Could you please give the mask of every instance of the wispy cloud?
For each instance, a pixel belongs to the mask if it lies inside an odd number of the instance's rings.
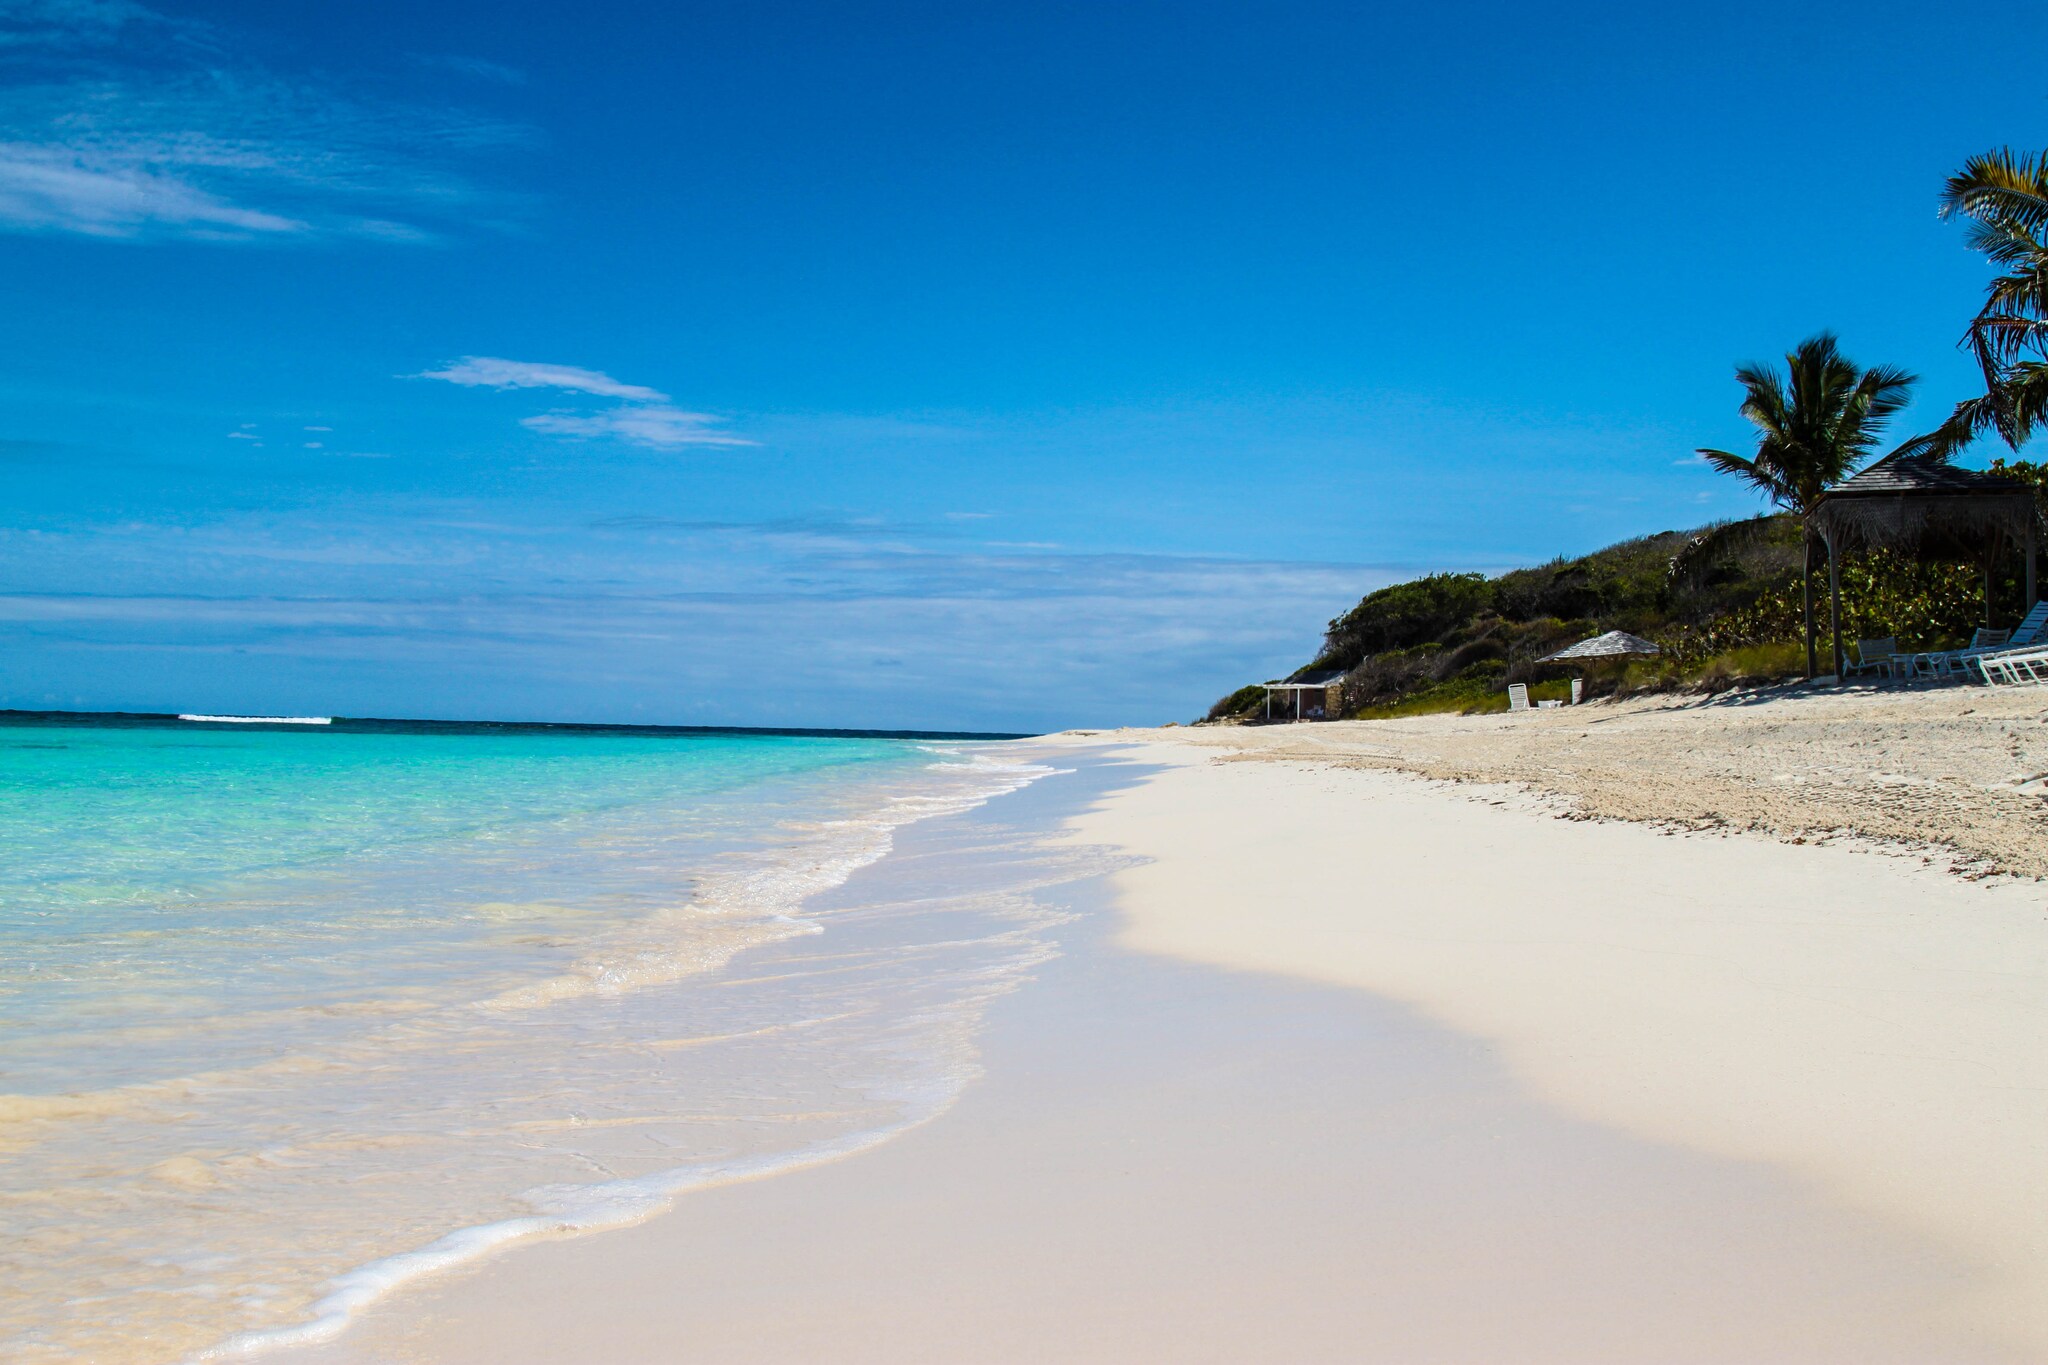
[[[126,24],[159,21],[159,16],[131,0],[0,0],[0,47],[78,47],[111,40]]]
[[[671,449],[692,446],[751,446],[755,442],[715,428],[723,420],[711,415],[686,411],[664,404],[626,407],[591,415],[555,412],[525,417],[521,424],[530,429],[552,435],[576,439],[611,437],[650,448]]]
[[[521,425],[531,430],[570,440],[609,438],[652,449],[668,450],[694,446],[730,447],[749,446],[756,442],[719,429],[724,418],[674,407],[667,394],[650,387],[626,383],[602,372],[573,366],[512,360],[498,357],[467,356],[439,370],[426,371],[414,377],[440,380],[467,387],[487,387],[500,390],[545,389],[625,400],[618,405],[595,413],[562,408],[521,418]]]
[[[232,37],[219,29],[166,17],[128,0],[0,0],[0,230],[75,233],[106,238],[166,237],[286,241],[345,235],[396,241],[427,240],[459,212],[467,222],[501,215],[505,203],[449,168],[457,159],[526,140],[522,129],[466,111],[381,97],[312,73],[282,74],[239,55]]]
[[[648,387],[624,383],[601,372],[572,366],[511,360],[497,357],[466,356],[441,369],[425,372],[415,377],[441,380],[459,385],[502,389],[549,388],[600,396],[659,403],[667,401],[668,395]]]

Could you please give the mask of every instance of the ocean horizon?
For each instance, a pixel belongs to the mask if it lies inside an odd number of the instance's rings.
[[[848,727],[790,727],[727,725],[675,725],[611,722],[334,716],[237,715],[142,711],[0,708],[0,725],[71,724],[112,726],[219,725],[256,729],[284,725],[298,726],[313,718],[334,732],[391,733],[518,733],[573,732],[659,735],[751,735],[796,737],[934,740],[1009,740],[1035,737],[1040,732]]]

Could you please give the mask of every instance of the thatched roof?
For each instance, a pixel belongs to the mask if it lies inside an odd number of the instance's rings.
[[[1624,631],[1614,630],[1592,637],[1542,658],[1538,662],[1563,661],[1641,655],[1653,655],[1661,652],[1660,648],[1652,642]]]
[[[1965,546],[1978,548],[2001,537],[2022,540],[2040,516],[2032,489],[2015,480],[1922,457],[1894,456],[1881,460],[1823,495],[1811,516],[1814,527],[1830,544],[1908,549]]]

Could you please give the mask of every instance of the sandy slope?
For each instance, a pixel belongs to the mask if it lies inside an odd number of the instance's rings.
[[[1795,839],[1843,829],[1881,839],[1940,843],[1987,867],[2048,877],[2048,688],[1951,687],[1921,690],[1825,689],[1726,694],[1717,699],[1663,697],[1516,714],[1266,727],[1199,728],[1178,732],[1182,741],[1257,759],[1298,756],[1464,781],[1512,782],[1569,797],[1584,814],[1758,831]]]

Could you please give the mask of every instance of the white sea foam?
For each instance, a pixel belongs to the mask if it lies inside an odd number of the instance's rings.
[[[1030,927],[996,928],[957,939],[925,936],[903,947],[907,985],[928,976],[931,953],[962,953],[950,986],[926,1004],[909,1004],[896,1017],[899,1023],[860,1045],[904,1073],[871,1093],[894,1110],[889,1120],[817,1138],[790,1149],[684,1164],[642,1175],[587,1184],[559,1183],[529,1190],[520,1200],[532,1212],[458,1229],[405,1252],[382,1257],[333,1278],[299,1323],[240,1333],[192,1358],[211,1361],[332,1339],[365,1308],[412,1280],[444,1272],[529,1238],[590,1233],[637,1223],[664,1211],[688,1191],[770,1176],[862,1153],[945,1112],[978,1069],[972,1059],[972,1037],[985,1002],[1010,989],[1053,951]],[[794,848],[742,858],[739,866],[704,876],[686,906],[646,921],[637,936],[588,956],[555,980],[505,993],[488,1002],[492,1009],[527,1008],[625,996],[719,969],[742,951],[826,931],[805,905],[888,856],[904,827],[936,817],[963,813],[1060,770],[956,749],[927,769],[947,781],[937,790],[894,794],[863,814],[815,822]],[[1051,922],[1026,902],[997,892],[981,899],[982,913]],[[796,972],[787,979],[828,975],[835,967]],[[858,1019],[865,1006],[830,1018]],[[731,1037],[773,1034],[773,1026]]]
[[[181,721],[197,723],[291,725],[331,725],[333,717],[291,716],[248,716],[181,713],[176,718]]]
[[[538,1210],[532,1215],[461,1229],[418,1249],[371,1263],[334,1279],[306,1322],[286,1328],[241,1334],[190,1358],[197,1362],[249,1356],[276,1349],[328,1341],[340,1335],[360,1312],[410,1281],[442,1273],[490,1255],[514,1243],[545,1235],[578,1235],[635,1225],[670,1209],[681,1194],[805,1169],[867,1151],[942,1114],[957,1093],[955,1089],[942,1100],[896,1124],[817,1143],[791,1153],[680,1167],[657,1176],[592,1184],[541,1187],[522,1197]]]

